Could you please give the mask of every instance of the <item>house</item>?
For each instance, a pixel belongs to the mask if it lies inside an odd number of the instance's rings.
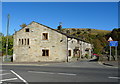
[[[81,57],[82,55],[89,54],[87,55],[91,56],[92,47],[91,44],[85,42],[80,39],[79,39],[72,37],[69,36],[62,32],[51,28],[47,26],[33,21],[30,24],[16,32],[15,33],[13,36],[14,37],[13,50],[13,61],[16,62],[52,62],[63,62],[68,61],[74,57],[82,58]]]

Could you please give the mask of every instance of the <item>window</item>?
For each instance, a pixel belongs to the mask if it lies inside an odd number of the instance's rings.
[[[29,45],[29,37],[28,39],[24,38],[26,39],[19,39],[18,42],[19,45]]]
[[[29,45],[29,39],[27,39],[27,45]]]
[[[25,40],[25,46],[26,44],[26,38]]]
[[[22,40],[22,46],[23,44],[23,38]]]
[[[21,39],[19,39],[19,46],[21,43]]]
[[[68,56],[71,56],[71,50],[68,51]]]
[[[43,40],[48,40],[48,33],[43,33]]]
[[[42,56],[49,56],[49,50],[42,50]]]
[[[25,32],[29,32],[29,28],[27,28],[26,27]]]

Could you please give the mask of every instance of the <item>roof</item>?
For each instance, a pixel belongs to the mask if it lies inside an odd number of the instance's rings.
[[[77,38],[73,36],[68,35],[65,33],[63,33],[63,32],[52,28],[42,24],[34,21],[31,22],[31,23],[27,25],[27,26],[32,24],[32,23],[36,23],[50,29],[59,33],[68,37],[68,38],[72,38],[83,41],[84,42],[86,42],[85,40],[78,38]],[[19,30],[19,31],[25,28],[26,27],[22,28]],[[17,30],[13,35],[18,32]],[[87,43],[88,43],[89,42],[87,42]]]

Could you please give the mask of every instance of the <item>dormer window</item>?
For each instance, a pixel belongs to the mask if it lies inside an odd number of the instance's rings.
[[[27,28],[26,27],[25,32],[29,32],[29,28]]]

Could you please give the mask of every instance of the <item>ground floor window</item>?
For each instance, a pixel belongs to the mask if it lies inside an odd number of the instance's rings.
[[[71,50],[68,50],[68,56],[71,56]]]
[[[42,52],[42,56],[49,56],[49,50],[45,49],[43,49]]]

